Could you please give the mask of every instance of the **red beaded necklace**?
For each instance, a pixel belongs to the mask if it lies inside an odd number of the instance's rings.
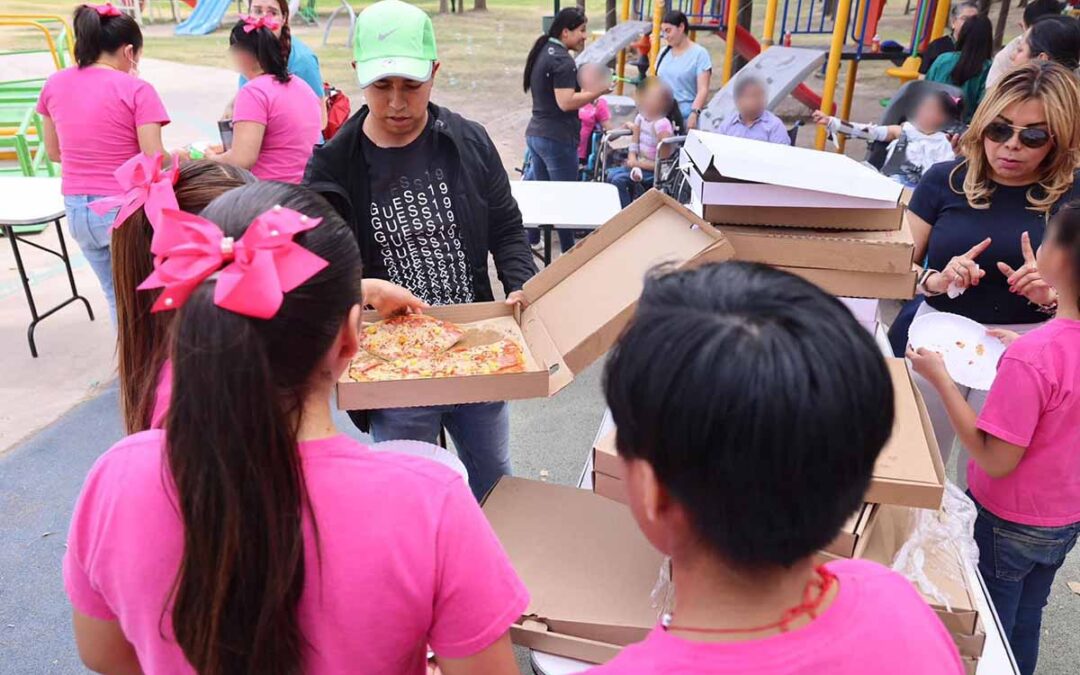
[[[778,629],[785,633],[792,622],[804,614],[815,620],[821,607],[837,580],[836,576],[822,566],[817,566],[814,571],[818,577],[808,581],[804,589],[802,603],[786,610],[778,621],[764,625],[746,628],[699,628],[671,624],[672,615],[665,615],[662,625],[666,631],[677,631],[708,634],[738,634],[763,632]]]

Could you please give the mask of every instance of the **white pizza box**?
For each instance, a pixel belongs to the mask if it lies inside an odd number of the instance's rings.
[[[844,155],[778,144],[773,144],[692,130],[685,144],[685,151],[693,165],[688,173],[692,192],[704,208],[704,219],[715,223],[823,229],[868,230],[900,230],[903,210],[900,200],[903,189],[901,185]]]
[[[735,252],[722,233],[662,193],[652,190],[597,229],[525,284],[523,291],[530,304],[522,312],[501,302],[477,303],[432,308],[424,312],[433,317],[463,324],[482,322],[504,332],[515,332],[527,355],[525,372],[493,375],[415,379],[381,382],[353,382],[346,372],[336,386],[339,409],[360,410],[467,403],[545,397],[555,394],[609,350],[633,313],[647,274],[657,266],[679,267],[731,259]],[[366,313],[364,321],[378,320],[374,313]]]

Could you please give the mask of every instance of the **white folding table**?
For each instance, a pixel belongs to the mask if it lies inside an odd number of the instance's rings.
[[[94,320],[93,311],[87,299],[78,293],[60,219],[64,216],[65,211],[59,178],[0,176],[0,229],[9,241],[32,319],[26,331],[32,357],[38,357],[34,334],[37,324],[62,308],[80,300],[86,307],[90,320]],[[70,286],[71,296],[44,312],[39,312],[19,248],[21,243],[58,257],[63,262]],[[54,222],[59,244],[59,250],[55,250],[25,238],[15,230],[20,226],[35,226]]]
[[[518,204],[526,228],[538,228],[543,232],[545,265],[551,264],[552,232],[559,229],[584,230],[593,230],[608,221],[622,209],[615,185],[595,182],[537,181],[511,181],[511,191]]]

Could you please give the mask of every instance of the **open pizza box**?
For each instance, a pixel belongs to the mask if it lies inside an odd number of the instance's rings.
[[[429,308],[425,314],[459,324],[466,331],[466,344],[486,344],[509,336],[522,346],[526,362],[524,372],[453,377],[407,379],[376,382],[356,382],[346,372],[337,385],[337,407],[347,410],[365,410],[547,397],[567,386],[577,374],[608,352],[632,314],[649,270],[662,265],[674,268],[731,259],[735,252],[720,232],[665,195],[652,190],[581,241],[526,283],[523,290],[530,304],[523,312],[500,301]],[[379,320],[372,311],[364,314],[365,323]]]
[[[923,548],[923,573],[936,591],[936,597],[918,584],[913,584],[949,631],[962,656],[978,658],[982,655],[986,639],[985,630],[981,622],[972,588],[973,580],[969,571],[960,559],[957,547],[950,545]],[[911,536],[915,521],[915,509],[892,505],[881,505],[874,528],[869,534],[866,545],[860,557],[891,567],[901,547]]]
[[[758,262],[775,266],[892,274],[911,274],[914,257],[914,240],[906,223],[901,229],[885,231],[816,230],[796,228],[772,228],[740,226],[715,223],[734,247],[737,260]]]
[[[903,210],[899,205],[903,186],[844,155],[778,144],[772,144],[692,130],[683,146],[692,164],[687,174],[695,201],[702,206],[705,219],[714,223],[823,229],[866,230],[900,230]]]
[[[892,274],[881,273],[779,266],[783,270],[801,277],[816,285],[827,293],[841,297],[877,299],[908,300],[914,297],[917,275],[916,270]]]
[[[852,558],[859,557],[865,548],[870,533],[876,524],[879,505],[865,502],[845,523],[837,537],[824,549],[827,553],[844,558]]]
[[[658,621],[659,610],[652,606],[651,595],[664,559],[643,537],[627,507],[581,489],[504,476],[485,499],[482,508],[515,569],[531,594],[531,604],[510,630],[514,644],[593,663],[602,663],[614,657],[624,646],[643,640]]]

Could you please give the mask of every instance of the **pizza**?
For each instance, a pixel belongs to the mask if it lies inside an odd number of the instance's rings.
[[[454,324],[424,315],[408,314],[394,317],[367,326],[362,329],[360,347],[377,358],[389,361],[409,357],[416,357],[444,352],[460,341],[464,334],[462,330]]]
[[[354,360],[349,369],[349,377],[356,382],[371,382],[509,373],[525,371],[525,359],[522,347],[514,339],[506,337],[484,344],[468,347],[459,344],[466,332],[455,324],[420,315],[408,315],[390,319],[365,327],[361,336],[362,351]]]

